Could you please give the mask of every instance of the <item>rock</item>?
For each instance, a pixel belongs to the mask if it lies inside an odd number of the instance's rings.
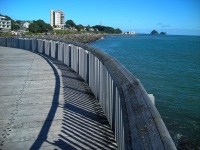
[[[166,32],[161,32],[160,35],[166,35]]]
[[[154,35],[158,35],[158,32],[155,30],[153,30],[150,34]]]
[[[42,35],[42,37],[54,38],[59,39],[69,40],[83,43],[88,43],[96,41],[100,39],[105,35],[101,34],[96,34],[86,33],[84,34],[67,34],[51,35]],[[39,37],[41,37],[40,35]]]

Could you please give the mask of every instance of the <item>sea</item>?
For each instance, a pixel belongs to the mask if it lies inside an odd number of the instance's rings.
[[[155,105],[161,116],[178,150],[179,149],[200,149],[200,36],[156,35],[140,35],[130,36],[132,35],[114,36],[105,36],[103,39],[90,44],[92,46],[98,48],[98,49],[107,53],[115,58],[133,74],[137,78],[138,78],[148,93],[155,95]]]

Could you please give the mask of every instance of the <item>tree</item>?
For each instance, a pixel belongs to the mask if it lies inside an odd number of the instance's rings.
[[[0,14],[0,16],[4,16],[6,19],[7,20],[12,20],[12,18],[8,17],[10,16]]]
[[[90,26],[89,24],[86,28],[86,31],[90,31]]]
[[[38,20],[34,23],[37,24],[39,28],[38,31],[39,32],[41,33],[46,31],[46,23],[42,20]]]
[[[106,27],[99,25],[94,26],[92,27],[97,29],[98,29],[98,30],[103,32],[105,28]]]
[[[50,25],[50,24],[45,23],[43,20],[38,20],[36,21],[32,21],[34,22],[30,24],[29,27],[29,31],[32,32],[37,33],[38,32],[42,33],[47,31],[48,29],[48,31],[53,29],[52,28]]]
[[[118,28],[116,29],[115,30],[116,35],[117,34],[121,34],[123,32]]]
[[[91,28],[95,28],[102,32],[112,34],[119,34],[123,32],[119,29],[120,28],[115,29],[111,27],[107,26],[103,26],[98,25],[94,26]]]
[[[50,24],[46,24],[46,29],[50,30],[49,31],[53,30],[52,26]]]
[[[111,34],[115,33],[115,29],[111,27],[105,27],[105,32]]]
[[[80,31],[84,29],[84,26],[80,24],[78,25],[76,25],[76,29],[79,31]]]
[[[15,26],[17,30],[21,29],[22,30],[23,29],[23,25],[22,21],[18,20],[15,21]]]
[[[46,23],[42,20],[40,19],[41,20],[34,21],[31,23],[30,23],[29,27],[29,31],[32,32],[37,33],[35,32],[39,32],[43,33],[41,32],[51,31],[52,29],[51,25]],[[21,29],[23,28],[23,24],[22,21],[18,20],[14,20],[9,17],[10,16],[2,15],[0,13],[0,16],[4,16],[6,19],[7,20],[11,20],[11,29],[14,30],[19,30],[21,27]]]
[[[29,32],[31,32],[35,33],[39,32],[39,26],[35,23],[31,23],[29,26]]]
[[[76,24],[71,20],[67,20],[66,23],[67,28],[68,27],[72,27],[72,28],[76,26]]]
[[[12,20],[11,21],[11,29],[14,30],[19,30],[20,28],[20,23],[19,25],[16,21]]]

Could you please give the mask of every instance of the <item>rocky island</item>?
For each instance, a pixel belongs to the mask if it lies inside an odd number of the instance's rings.
[[[158,31],[154,30],[149,34],[154,35],[158,35],[159,34]],[[166,35],[166,32],[160,32],[160,35]]]
[[[158,32],[155,30],[154,30],[149,34],[154,35],[158,35]]]
[[[166,35],[166,32],[161,32],[160,35]]]

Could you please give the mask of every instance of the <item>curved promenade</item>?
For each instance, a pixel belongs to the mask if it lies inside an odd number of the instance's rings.
[[[43,55],[20,49],[3,47],[0,47],[0,150],[9,150],[13,149],[17,150],[30,149],[46,149],[50,150],[57,149],[117,149],[117,148],[113,133],[103,112],[98,102],[95,98],[90,89],[80,76],[71,69],[59,61],[50,57]]]
[[[58,39],[54,39],[30,37],[0,37],[0,46],[19,48],[23,50],[32,51],[38,54],[31,58],[26,57],[16,60],[20,62],[21,68],[18,70],[11,58],[9,63],[5,63],[9,56],[17,57],[15,56],[23,57],[23,55],[11,54],[0,54],[2,61],[2,68],[9,68],[9,64],[15,69],[14,74],[19,74],[16,78],[10,77],[16,79],[17,85],[22,78],[21,88],[16,87],[6,93],[17,93],[16,90],[19,90],[15,100],[8,108],[2,112],[3,116],[9,107],[13,106],[13,111],[8,115],[10,120],[3,124],[2,142],[1,146],[6,146],[5,141],[12,131],[10,128],[16,119],[15,117],[20,111],[19,107],[22,102],[24,97],[29,100],[27,111],[21,117],[28,115],[32,110],[36,109],[33,116],[36,114],[39,115],[32,120],[40,123],[40,131],[29,130],[33,135],[37,134],[36,140],[32,140],[31,149],[40,148],[44,145],[63,145],[58,148],[64,149],[64,145],[71,149],[117,149],[121,150],[144,149],[152,150],[156,149],[163,150],[172,150],[176,149],[171,137],[159,113],[139,80],[135,77],[115,59],[103,52],[99,50],[80,43]],[[47,67],[42,67],[47,62],[53,71],[47,74],[39,73],[35,76],[34,75],[41,66],[41,72],[45,72]],[[24,137],[28,141],[33,138],[24,136],[22,132],[14,127],[20,136],[22,134],[21,138],[23,142]],[[9,72],[13,69],[7,69],[8,73],[4,73],[4,78],[2,83],[6,83],[6,78],[9,78]],[[51,120],[57,117],[63,121],[58,125]],[[20,70],[23,72],[23,68],[27,69],[26,74],[20,75]],[[45,61],[36,60],[39,56],[44,58]],[[31,117],[26,117],[25,122],[29,121]],[[40,117],[44,116],[44,120],[40,122]],[[2,103],[8,101],[3,97]],[[55,131],[50,134],[51,128],[53,131],[55,126]],[[45,140],[50,137],[53,141]],[[53,138],[57,135],[62,138]],[[34,86],[28,90],[29,85]],[[75,72],[79,75],[74,77]],[[112,130],[109,129],[108,121]],[[22,118],[19,123],[23,123]],[[33,123],[28,123],[31,127]],[[45,106],[50,104],[49,108]],[[47,60],[46,56],[50,56]],[[48,101],[43,104],[46,99]],[[98,137],[102,134],[102,138]],[[60,65],[64,64],[68,66]],[[31,75],[33,72],[33,78]]]

